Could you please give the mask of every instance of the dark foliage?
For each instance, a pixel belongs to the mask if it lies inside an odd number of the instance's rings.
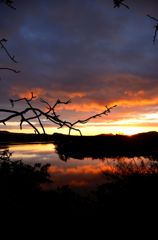
[[[88,205],[87,199],[79,195],[69,188],[69,186],[64,186],[55,190],[49,191],[44,191],[40,186],[44,183],[49,183],[50,181],[48,172],[49,164],[42,165],[39,163],[34,164],[34,166],[29,165],[24,163],[20,160],[16,161],[11,160],[12,155],[9,150],[5,150],[0,153],[0,198],[1,214],[17,216],[24,217],[27,215],[37,218],[40,213],[40,216],[47,215],[48,213],[54,215],[63,215],[68,214],[73,215],[78,215],[82,214],[85,210],[87,214],[86,208]]]
[[[115,180],[112,182],[99,186],[95,194],[98,204],[96,204],[97,208],[97,214],[100,215],[109,214],[114,214],[118,216],[126,217],[135,216],[140,217],[143,213],[152,215],[153,211],[156,215],[158,213],[157,209],[158,193],[157,182],[158,184],[158,174],[156,173],[140,174],[142,173],[134,173],[127,175],[123,176],[119,175],[115,175],[113,176]]]
[[[32,166],[24,163],[20,160],[15,161],[11,160],[11,155],[13,154],[8,151],[10,150],[5,150],[0,153],[0,191],[1,195],[0,202],[4,204],[9,208],[13,208],[17,205],[19,206],[23,205],[23,203],[31,200],[32,195],[39,191],[40,191],[40,184],[43,183],[50,181],[49,178],[48,169],[50,165],[48,164],[42,165],[39,163],[37,163]]]

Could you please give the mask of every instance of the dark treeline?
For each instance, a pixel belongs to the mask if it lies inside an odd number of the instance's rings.
[[[79,136],[69,136],[58,134],[54,134],[54,144],[55,142],[57,152],[62,160],[66,161],[70,157],[78,159],[83,159],[86,157],[90,157],[94,159],[98,158],[102,159],[106,157],[118,157],[124,156],[128,157],[143,156],[152,157],[157,160],[158,156],[158,152],[157,148],[158,142],[158,132],[149,132],[147,133],[142,133],[131,136],[119,135],[104,135],[77,137]]]

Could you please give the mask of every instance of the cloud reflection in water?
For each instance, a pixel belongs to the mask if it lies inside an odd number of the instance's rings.
[[[76,159],[70,158],[67,162],[61,161],[58,155],[55,151],[55,148],[53,144],[27,144],[25,145],[11,145],[9,148],[10,151],[13,152],[13,159],[20,159],[27,163],[32,164],[37,162],[46,163],[50,163],[51,167],[49,168],[49,172],[53,181],[53,182],[43,186],[45,189],[49,189],[63,186],[64,185],[68,185],[74,188],[81,189],[87,189],[87,188],[91,189],[95,187],[108,181],[103,174],[104,171],[116,171],[115,165],[119,159],[113,158],[115,159],[105,158],[104,160],[87,158],[83,160]],[[127,159],[128,162],[133,159],[136,161],[143,160],[147,161],[146,158],[141,157],[136,159],[135,158]],[[126,158],[121,158],[122,160],[126,160]]]

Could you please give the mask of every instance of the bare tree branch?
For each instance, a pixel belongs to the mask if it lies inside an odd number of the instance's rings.
[[[2,50],[3,48],[9,58],[15,63],[17,63],[16,59],[15,61],[15,56],[12,56],[5,46],[5,45],[7,41],[4,37],[3,39],[0,40],[0,45]]]
[[[10,52],[8,50],[5,45],[7,43],[7,39],[3,38],[0,40],[0,48],[4,50],[6,54],[9,58],[9,59],[15,63],[17,63],[16,59],[15,61],[15,56],[10,54]],[[1,0],[0,3],[4,3],[5,4],[9,7],[15,10],[16,9],[12,4],[15,2],[11,0]],[[0,67],[0,70],[6,70],[11,71],[15,73],[19,73],[20,71],[13,69],[15,68],[5,67]]]
[[[1,0],[1,2],[2,2],[8,6],[9,7],[15,10],[16,10],[16,9],[12,4],[15,2],[11,0]]]
[[[78,124],[85,124],[89,121],[94,118],[101,117],[101,116],[109,114],[110,112],[116,105],[109,107],[105,106],[105,110],[100,113],[98,113],[87,118],[82,120],[78,120],[74,122],[65,121],[59,118],[61,117],[56,113],[56,107],[61,104],[68,104],[71,102],[70,100],[66,101],[61,101],[59,98],[52,107],[46,100],[40,99],[40,101],[46,105],[46,111],[44,111],[39,108],[34,107],[31,103],[36,97],[31,92],[31,98],[25,98],[15,99],[17,100],[10,99],[10,100],[12,107],[14,107],[16,102],[25,101],[28,107],[21,111],[12,110],[4,109],[0,109],[0,113],[5,114],[9,113],[8,114],[8,115],[9,116],[0,118],[0,123],[4,124],[4,125],[10,120],[17,117],[20,117],[20,129],[22,129],[22,126],[24,122],[25,122],[30,125],[31,128],[33,128],[35,133],[40,134],[40,132],[33,122],[30,121],[34,120],[38,120],[40,128],[42,129],[44,135],[46,133],[45,130],[42,120],[46,119],[47,120],[51,123],[55,124],[60,128],[67,127],[69,130],[69,134],[70,136],[72,130],[78,131],[82,136],[80,129],[76,128],[77,123]]]
[[[157,34],[158,28],[158,23],[154,26],[155,29],[153,39],[153,44],[155,44]],[[158,20],[158,19],[148,14],[147,13],[147,17],[148,17],[157,22],[158,22]]]
[[[121,5],[129,9],[129,6],[123,2],[125,1],[123,0],[113,0],[114,6],[114,8],[118,7],[118,9]]]
[[[0,70],[7,70],[11,71],[15,73],[20,73],[20,71],[18,70],[12,69],[14,68],[4,67],[0,67]]]
[[[111,109],[112,109],[118,105],[113,105],[115,106],[109,107],[105,106],[106,108],[103,112],[93,115],[83,120],[77,120],[76,122],[72,123],[67,123],[70,125],[69,130],[70,132],[69,133],[70,135],[71,129],[74,129],[74,126],[78,124],[78,123],[83,124],[85,124],[89,121],[94,118],[102,117],[104,115],[108,115],[110,113]]]
[[[39,123],[42,129],[44,134],[45,134],[45,130],[41,121],[35,109],[32,107],[31,102],[34,98],[36,98],[33,94],[33,92],[31,92],[31,98],[30,99],[24,98],[19,99],[15,100],[12,100],[12,105],[13,107],[14,102],[21,101],[26,101],[26,102],[30,108],[30,110],[31,108],[33,112],[38,120]],[[23,122],[27,120],[26,119],[24,120],[23,118]],[[22,124],[21,125],[22,127]]]
[[[148,17],[158,22],[158,19],[148,14],[147,15]]]

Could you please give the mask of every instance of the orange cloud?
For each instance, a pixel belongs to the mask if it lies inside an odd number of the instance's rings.
[[[47,91],[42,88],[32,88],[28,90],[24,90],[21,86],[18,87],[17,85],[16,87],[12,87],[10,91],[10,94],[14,96],[18,96],[20,98],[30,98],[31,96],[31,92],[35,93],[33,94],[35,95],[33,96],[40,97],[46,93],[46,92]]]
[[[11,88],[11,95],[21,98],[26,97],[30,98],[32,91],[38,97],[42,97],[51,104],[54,104],[59,97],[63,102],[70,98],[73,101],[69,104],[58,105],[56,109],[62,119],[74,122],[79,119],[85,119],[100,112],[104,111],[107,104],[109,106],[118,105],[108,116],[102,116],[102,118],[91,119],[91,121],[84,125],[78,125],[84,133],[93,134],[101,133],[110,132],[114,133],[119,132],[124,132],[123,127],[125,127],[126,132],[134,132],[147,129],[151,126],[152,131],[154,126],[158,127],[156,122],[157,118],[151,120],[150,115],[157,111],[156,107],[158,104],[157,89],[150,88],[150,79],[128,74],[113,74],[109,75],[98,77],[98,85],[86,92],[82,91],[82,87],[76,91],[70,91],[54,89],[54,91],[38,87],[25,90],[22,85]],[[56,128],[52,128],[51,124],[44,122],[45,126],[52,131],[57,131]],[[37,101],[37,105],[44,109],[45,107],[45,103],[44,105]],[[139,129],[132,130],[131,127],[139,127]],[[28,127],[23,126],[27,132],[28,131]],[[145,114],[148,114],[148,119],[146,119]],[[140,125],[145,128],[140,129]],[[98,88],[100,83],[102,87]],[[127,131],[128,126],[131,128]],[[13,128],[15,126],[9,126]],[[65,129],[61,130],[65,132]]]
[[[158,103],[158,97],[154,97],[156,98],[146,99],[135,99],[131,100],[125,99],[121,99],[114,102],[113,101],[112,106],[114,103],[119,106],[126,106],[131,107],[131,106],[133,107],[144,106],[157,105]]]
[[[78,97],[81,98],[86,96],[86,93],[80,92],[73,92],[68,94],[69,98],[74,98]]]
[[[83,112],[87,112],[101,110],[101,109],[104,110],[103,106],[99,104],[94,102],[82,103],[73,103],[73,102],[69,104],[65,106],[66,105],[63,105],[59,108],[62,109],[76,111]]]

